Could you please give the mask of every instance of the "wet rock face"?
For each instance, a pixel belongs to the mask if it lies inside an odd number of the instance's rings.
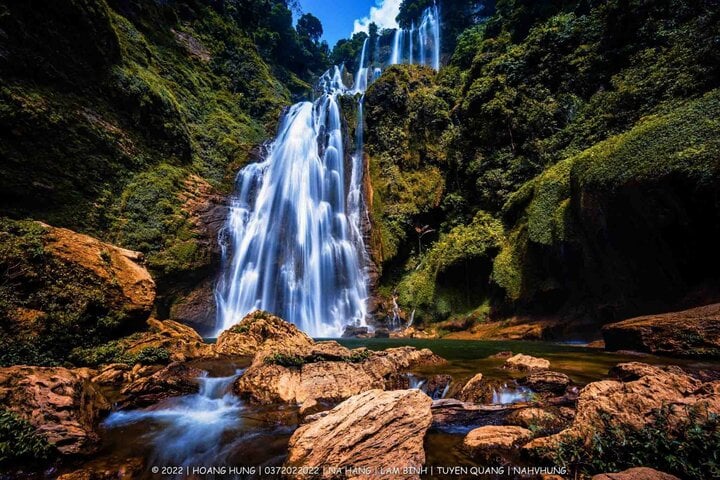
[[[92,372],[86,369],[71,370],[59,367],[35,367],[18,366],[0,369],[0,403],[6,409],[14,412],[34,426],[39,434],[56,447],[62,455],[92,454],[99,446],[99,437],[95,430],[101,414],[110,408],[109,403],[93,385],[90,380]]]
[[[432,401],[428,396],[417,390],[388,391],[371,390],[350,398],[322,416],[299,428],[290,439],[287,466],[321,469],[318,475],[294,475],[294,479],[313,478],[388,478],[375,472],[377,467],[390,468],[422,467],[425,461],[423,439],[432,419],[430,408]],[[355,468],[359,474],[333,475],[328,468]],[[392,475],[397,479],[417,479],[418,475]],[[361,474],[366,468],[370,475]]]
[[[638,317],[607,325],[603,327],[602,332],[607,350],[632,350],[651,353],[678,356],[688,356],[720,358],[720,304],[714,304],[683,311]]]
[[[228,355],[256,355],[256,361],[262,361],[265,355],[278,354],[294,355],[306,350],[314,344],[311,338],[292,324],[264,311],[256,311],[249,314],[237,324],[229,329],[222,332],[216,343],[216,350],[219,354]]]

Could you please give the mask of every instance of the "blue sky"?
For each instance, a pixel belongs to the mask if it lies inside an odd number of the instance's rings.
[[[300,0],[300,4],[304,13],[311,13],[321,20],[324,31],[324,38],[332,48],[339,39],[348,38],[354,31],[367,31],[367,25],[373,20],[382,28],[396,28],[395,18],[402,0]]]

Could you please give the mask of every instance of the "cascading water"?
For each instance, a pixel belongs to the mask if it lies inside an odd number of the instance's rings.
[[[410,29],[399,28],[395,31],[389,64],[393,65],[405,62],[412,64],[416,63],[429,66],[438,71],[440,66],[440,19],[437,4],[424,10],[419,26],[416,28],[413,22]]]
[[[196,465],[211,464],[221,459],[223,436],[226,432],[240,429],[243,421],[241,415],[244,406],[238,398],[230,392],[231,383],[242,373],[238,371],[235,375],[219,378],[199,377],[200,389],[197,394],[167,399],[147,409],[141,410],[113,412],[104,422],[104,427],[108,429],[120,428],[140,422],[151,422],[160,426],[160,429],[151,429],[147,435],[154,448],[150,462],[156,465],[192,466]]]
[[[267,310],[293,323],[314,337],[335,337],[341,335],[346,325],[366,325],[368,289],[367,254],[361,229],[365,208],[362,196],[363,162],[363,97],[368,84],[379,76],[378,69],[366,65],[367,37],[363,44],[353,87],[349,90],[343,83],[341,70],[336,67],[323,75],[318,83],[321,94],[314,102],[301,102],[289,108],[264,160],[247,166],[238,174],[236,194],[231,203],[230,214],[224,232],[223,253],[224,273],[215,292],[218,308],[217,332],[230,328],[255,309]],[[390,63],[398,63],[404,59],[413,62],[416,44],[421,63],[439,68],[440,33],[438,7],[426,8],[418,28],[396,31]],[[344,143],[338,97],[345,94],[359,94],[356,150],[351,157],[351,172],[346,172]],[[410,48],[403,54],[406,42]]]
[[[358,130],[358,149],[352,157],[352,166],[346,195],[346,181],[344,145],[338,96],[347,93],[365,92],[368,77],[365,62],[366,39],[354,87],[350,92],[343,84],[341,72],[337,67],[325,73],[318,83],[322,93],[314,103],[301,102],[290,107],[264,161],[249,165],[239,172],[236,193],[225,232],[231,242],[225,256],[225,274],[217,288],[218,331],[229,328],[255,309],[267,310],[293,323],[314,337],[339,337],[347,324],[365,325],[367,292],[366,252],[360,225],[364,208],[362,196],[362,121]],[[362,95],[357,106],[362,116]]]

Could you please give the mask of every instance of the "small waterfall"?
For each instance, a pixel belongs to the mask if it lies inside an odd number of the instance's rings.
[[[238,371],[235,375],[219,378],[199,377],[200,389],[198,394],[169,398],[149,408],[140,410],[113,412],[103,424],[106,429],[121,428],[140,422],[149,421],[157,424],[162,428],[147,429],[147,436],[154,448],[149,463],[153,465],[170,465],[181,466],[210,465],[223,459],[217,456],[223,451],[221,447],[225,433],[239,428],[242,422],[240,414],[244,408],[239,398],[231,393],[231,385],[242,372]]]
[[[421,18],[419,25],[416,29],[413,21],[409,30],[400,28],[396,29],[393,39],[393,45],[391,54],[388,64],[393,65],[405,62],[412,64],[416,63],[432,67],[438,71],[440,67],[440,19],[437,4],[425,9]],[[417,63],[415,54],[417,48]]]
[[[313,337],[339,337],[347,324],[366,325],[367,275],[364,262],[365,246],[360,230],[360,220],[364,207],[362,197],[362,149],[353,156],[351,176],[346,176],[341,116],[338,96],[349,92],[342,82],[341,70],[336,67],[324,74],[318,83],[321,94],[315,102],[301,102],[290,107],[281,122],[278,133],[263,161],[248,165],[237,176],[237,193],[233,199],[225,231],[229,244],[224,260],[224,274],[217,288],[218,332],[231,327],[256,308],[267,310],[293,323]],[[368,82],[365,62],[366,40],[362,53],[353,92],[363,92]],[[361,146],[362,132],[359,128]]]
[[[497,389],[493,389],[492,404],[506,405],[515,403],[526,402],[532,398],[533,392],[531,389],[522,386],[510,387],[505,383],[503,386]]]

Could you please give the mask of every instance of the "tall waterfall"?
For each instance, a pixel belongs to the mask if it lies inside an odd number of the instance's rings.
[[[325,73],[318,82],[320,96],[313,102],[301,102],[290,107],[281,122],[277,136],[270,146],[264,160],[247,166],[239,172],[226,226],[223,232],[223,274],[216,290],[218,311],[217,332],[230,328],[254,309],[267,310],[291,322],[313,337],[333,337],[341,335],[346,325],[366,326],[368,290],[368,259],[361,228],[366,213],[363,195],[363,100],[366,87],[380,75],[377,56],[377,44],[372,59],[367,59],[368,38],[363,44],[353,85],[350,89],[343,84],[342,71],[336,67]],[[440,21],[437,5],[424,10],[419,26],[406,30],[396,30],[390,63],[417,62],[440,69]],[[348,94],[356,96],[358,117],[354,151],[347,166],[339,103],[339,96]]]
[[[318,83],[322,93],[315,102],[301,102],[293,105],[285,115],[265,160],[242,168],[237,178],[237,193],[232,202],[230,216],[225,230],[229,243],[224,253],[225,270],[216,292],[218,308],[218,331],[229,328],[255,309],[267,310],[293,323],[308,334],[317,337],[339,336],[347,324],[366,325],[367,275],[364,261],[365,249],[360,223],[364,209],[362,194],[363,163],[361,149],[353,155],[350,175],[346,177],[344,145],[338,96],[349,92],[342,82],[341,72],[337,67],[325,73]],[[367,81],[367,69],[361,64],[352,93],[364,91]]]
[[[393,45],[389,63],[394,64],[405,63],[426,65],[438,70],[440,66],[440,19],[437,4],[425,9],[421,18],[419,26],[415,27],[414,21],[409,29],[398,28],[395,32],[393,39]]]

